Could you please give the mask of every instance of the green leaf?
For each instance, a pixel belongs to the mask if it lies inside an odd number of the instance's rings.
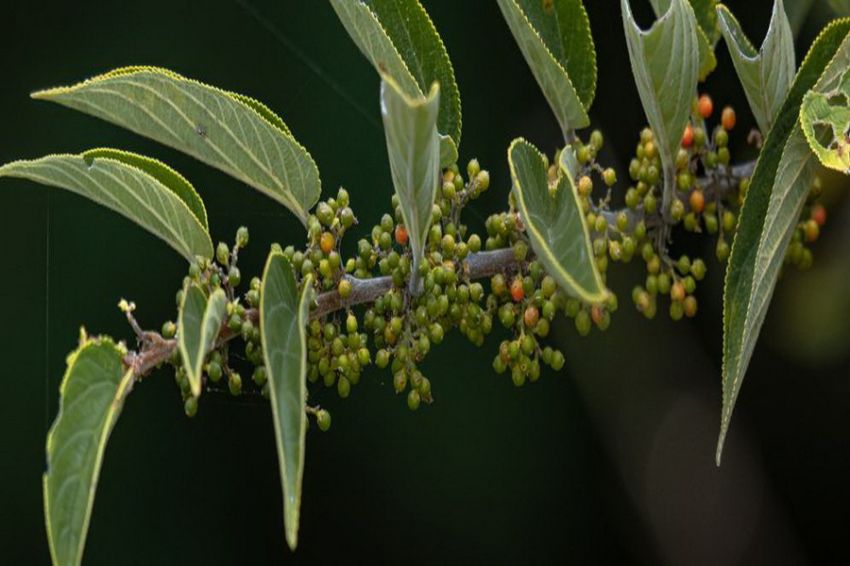
[[[22,178],[74,192],[123,215],[162,239],[189,261],[193,261],[197,256],[212,257],[213,249],[206,223],[206,215],[200,198],[188,182],[162,163],[134,154],[113,150],[99,149],[77,155],[60,154],[47,156],[37,160],[12,162],[0,167],[0,176]]]
[[[283,204],[305,222],[309,210],[318,200],[321,189],[318,169],[310,154],[294,139],[283,121],[262,104],[247,97],[224,91],[180,76],[168,70],[150,67],[128,67],[98,76],[73,86],[55,88],[34,93],[33,98],[52,101],[106,120],[181,151],[225,172]]]
[[[689,118],[698,78],[698,44],[697,25],[693,11],[684,0],[672,0],[667,12],[657,20],[649,31],[642,31],[635,22],[628,0],[621,0],[623,20],[632,69],[642,104],[656,140],[665,173],[664,211],[669,204],[673,189],[670,181],[675,171],[675,157],[679,149],[681,138]]]
[[[792,31],[794,37],[798,36],[799,32],[814,4],[814,0],[794,0],[785,4],[785,9]]]
[[[400,202],[403,220],[409,234],[413,263],[410,286],[412,292],[418,293],[418,270],[422,259],[432,219],[433,207],[440,180],[440,147],[436,123],[440,94],[439,85],[434,83],[427,98],[408,98],[390,77],[384,76],[381,85],[381,106],[393,183]]]
[[[800,115],[801,123],[809,145],[824,166],[850,175],[850,103],[850,70],[846,66],[843,74],[836,77],[838,80],[829,84],[820,84],[804,96]]]
[[[513,182],[513,193],[533,250],[537,258],[565,292],[589,303],[600,303],[606,299],[607,292],[598,271],[592,249],[588,230],[572,175],[560,175],[557,185],[550,189],[544,156],[532,144],[520,138],[513,141],[507,153]],[[569,159],[562,157],[561,161],[563,169],[570,171]],[[571,152],[571,148],[565,148],[563,152]]]
[[[460,145],[461,133],[461,101],[452,65],[444,45],[432,21],[418,0],[331,0],[331,4],[347,31],[361,51],[381,75],[389,75],[407,97],[413,99],[424,96],[435,82],[440,83],[441,95],[437,128],[441,135],[448,136],[454,143],[454,155]],[[443,154],[446,160],[452,155],[451,148],[445,147]],[[444,161],[440,165],[447,167],[456,161]]]
[[[791,86],[796,68],[793,37],[790,25],[781,0],[775,0],[770,25],[761,49],[757,52],[743,32],[739,23],[726,6],[720,5],[717,10],[723,35],[728,46],[730,55],[760,130],[765,134],[769,131],[784,100]]]
[[[47,437],[47,471],[43,477],[45,519],[51,556],[54,564],[77,565],[81,562],[104,451],[111,432],[134,381],[133,370],[127,370],[123,363],[124,351],[107,338],[87,339],[83,333],[80,347],[67,358],[67,369],[60,388],[60,409]]]
[[[845,68],[850,54],[850,18],[831,23],[818,37],[802,65],[761,151],[738,222],[738,227],[727,269],[724,292],[723,393],[723,406],[716,458],[719,465],[732,413],[768,307],[791,236],[810,188],[815,161],[799,126],[798,115],[804,94],[814,86],[823,72],[822,84],[827,84]]]
[[[284,519],[287,543],[292,550],[296,549],[299,522],[307,424],[306,411],[306,366],[307,362],[305,330],[308,320],[312,280],[308,275],[302,283],[304,289],[299,293],[292,267],[284,255],[274,252],[268,256],[262,279],[260,310],[260,323],[264,361],[268,373],[270,400],[272,409],[284,504]]]
[[[704,81],[716,68],[717,60],[713,49],[719,36],[719,30],[717,24],[717,18],[715,10],[716,0],[689,0],[691,6],[694,11],[697,22],[697,34],[699,53],[699,80]],[[673,0],[650,0],[657,17],[667,12]]]
[[[190,383],[192,394],[197,397],[201,392],[201,380],[205,358],[213,349],[226,314],[227,296],[221,288],[217,289],[207,298],[203,290],[196,283],[191,283],[184,290],[183,297],[178,316],[178,343],[181,356]]]
[[[596,84],[596,70],[595,53],[587,15],[580,1],[572,0],[556,0],[550,10],[544,10],[541,2],[534,0],[498,0],[499,7],[519,47],[559,123],[565,138],[569,138],[574,130],[587,127],[590,123],[587,113],[594,97]]]
[[[850,0],[829,0],[829,3],[833,10],[840,16],[850,16]]]

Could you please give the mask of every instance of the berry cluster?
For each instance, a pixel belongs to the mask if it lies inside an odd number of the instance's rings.
[[[308,239],[303,249],[271,245],[290,260],[300,285],[311,274],[315,292],[336,296],[335,310],[314,312],[307,329],[308,379],[311,384],[322,383],[346,399],[368,364],[390,369],[395,393],[405,393],[410,410],[433,401],[432,384],[419,368],[433,346],[441,343],[446,333],[455,327],[475,345],[482,345],[496,318],[511,336],[501,341],[492,366],[498,374],[509,372],[516,387],[539,379],[543,364],[559,371],[565,364],[564,353],[542,343],[559,311],[572,319],[580,336],[608,328],[619,301],[612,292],[603,303],[591,304],[566,295],[535,258],[525,235],[525,228],[511,196],[508,210],[486,218],[484,241],[461,221],[462,209],[490,188],[489,173],[473,158],[463,175],[456,164],[444,170],[433,209],[423,257],[415,274],[409,235],[398,197],[392,199],[393,214],[385,214],[371,230],[370,237],[358,240],[354,256],[343,261],[341,243],[348,230],[358,223],[344,188],[335,197],[319,203],[307,222]],[[683,255],[673,260],[668,249],[671,230],[680,225],[685,231],[716,236],[716,259],[726,261],[740,210],[749,187],[749,179],[730,166],[729,133],[736,125],[735,111],[727,106],[712,130],[706,128],[714,113],[712,98],[704,94],[694,101],[692,116],[682,136],[673,174],[666,180],[653,131],[644,128],[628,171],[630,183],[622,195],[616,194],[617,173],[597,161],[605,143],[602,133],[594,130],[587,139],[572,142],[578,164],[574,182],[589,230],[596,264],[604,280],[610,263],[629,263],[638,255],[646,266],[646,280],[633,288],[632,299],[638,311],[651,319],[657,314],[660,297],[669,297],[669,316],[674,320],[696,316],[698,306],[694,291],[709,269],[702,258]],[[240,227],[233,247],[219,242],[214,260],[193,263],[183,284],[196,283],[209,293],[220,287],[228,294],[227,319],[216,347],[204,365],[204,386],[211,391],[225,377],[230,394],[243,394],[243,381],[235,366],[250,364],[252,377],[248,392],[269,395],[257,319],[261,281],[253,277],[247,291],[239,295],[238,251],[248,243],[248,230]],[[787,254],[786,262],[805,269],[813,263],[809,245],[817,239],[827,214],[818,201],[821,185],[816,182]],[[490,279],[487,287],[470,276],[468,259],[483,250],[509,259],[484,275]],[[195,415],[198,405],[177,355],[172,359],[187,415]],[[354,296],[355,287],[382,276],[367,306],[361,296]],[[557,153],[548,168],[550,186],[555,187],[564,173]],[[322,431],[330,427],[330,413],[318,407],[307,407]],[[242,337],[243,351],[232,357],[230,337]],[[172,321],[162,326],[162,337],[173,338],[178,329]],[[665,204],[665,185],[672,188]]]

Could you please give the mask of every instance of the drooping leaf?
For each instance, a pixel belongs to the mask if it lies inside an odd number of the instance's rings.
[[[725,280],[724,293],[723,402],[720,433],[716,457],[719,464],[732,413],[767,310],[792,233],[810,188],[814,159],[800,128],[798,118],[803,96],[820,80],[826,85],[835,80],[846,67],[850,53],[850,18],[834,22],[823,31],[812,46],[795,79],[761,151],[739,219]]]
[[[532,144],[520,138],[513,141],[508,151],[515,200],[531,244],[537,258],[565,292],[586,302],[600,303],[606,299],[607,292],[597,268],[590,241],[589,234],[572,175],[561,175],[556,186],[550,189],[544,156]],[[569,160],[562,158],[565,170],[570,171]],[[567,147],[564,152],[572,152]]]
[[[227,296],[221,288],[217,289],[207,298],[203,290],[197,284],[193,283],[185,287],[178,315],[178,343],[183,365],[186,370],[192,394],[197,397],[201,392],[201,382],[204,360],[212,350],[226,314]]]
[[[555,115],[566,139],[575,130],[587,127],[590,123],[587,113],[595,94],[596,80],[595,53],[587,15],[581,2],[576,0],[556,0],[550,8],[544,9],[541,2],[533,0],[498,0],[499,7],[521,51]]]
[[[830,5],[835,12],[840,16],[850,16],[850,0],[828,0]]]
[[[456,161],[445,161],[453,155],[450,141],[453,142],[455,156],[461,140],[461,101],[452,65],[444,45],[429,16],[418,0],[331,0],[331,4],[347,31],[361,51],[380,74],[390,76],[406,96],[412,99],[424,96],[435,82],[439,82],[441,94],[437,126],[439,133],[450,138],[444,141],[442,166],[447,167]]]
[[[759,128],[765,134],[769,132],[777,113],[781,107],[794,79],[796,67],[793,36],[789,22],[781,0],[775,0],[770,25],[761,49],[757,52],[743,32],[739,23],[726,6],[720,5],[717,9],[721,29],[734,65]]]
[[[260,306],[260,323],[263,354],[269,382],[269,391],[273,417],[283,496],[286,539],[291,550],[296,549],[299,522],[307,424],[306,413],[306,366],[307,362],[305,330],[307,325],[311,292],[311,279],[308,275],[303,282],[303,290],[299,292],[292,267],[283,254],[273,252],[269,256],[263,273]]]
[[[318,169],[310,154],[294,139],[282,120],[257,101],[185,78],[170,71],[151,67],[128,67],[107,73],[69,87],[60,87],[33,93],[33,98],[51,101],[101,118],[186,153],[242,181],[284,205],[304,222],[310,208],[318,201],[321,188]]]
[[[408,98],[390,77],[384,76],[381,85],[381,108],[385,131],[390,165],[395,191],[399,198],[404,223],[409,235],[413,258],[412,274],[417,274],[429,232],[437,189],[440,181],[440,151],[436,122],[440,93],[438,84],[434,83],[427,98]],[[417,277],[411,277],[411,291],[417,292]]]
[[[697,36],[699,52],[699,80],[704,81],[716,69],[717,61],[714,49],[719,33],[715,8],[717,0],[688,0],[694,12],[697,22]],[[669,10],[672,0],[650,0],[657,17],[661,16]]]
[[[89,339],[84,336],[80,347],[68,357],[66,370],[60,389],[61,398],[59,412],[47,437],[47,470],[43,477],[44,507],[49,546],[53,563],[64,566],[81,564],[82,557],[102,461],[107,441],[133,383],[134,374],[123,366],[123,350],[106,338]]]
[[[668,203],[673,190],[668,181],[675,169],[675,157],[678,151],[682,134],[688,121],[698,79],[698,44],[697,25],[693,11],[685,0],[672,0],[667,12],[657,20],[648,32],[641,30],[635,21],[628,0],[621,0],[623,20],[633,74],[647,119],[656,139],[666,177],[664,204]]]
[[[836,82],[828,84],[819,84],[804,97],[800,115],[801,123],[809,145],[824,166],[850,175],[850,69],[846,69]]]
[[[213,249],[206,223],[206,215],[200,198],[188,182],[162,163],[134,154],[112,150],[99,149],[77,155],[50,155],[36,160],[11,162],[0,167],[0,176],[22,178],[71,191],[117,212],[138,224],[163,240],[191,262],[197,256],[212,257]]]

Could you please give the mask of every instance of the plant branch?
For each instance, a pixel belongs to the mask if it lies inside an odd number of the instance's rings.
[[[352,285],[351,293],[347,299],[343,299],[336,290],[323,293],[317,297],[316,304],[309,314],[311,319],[320,318],[336,311],[350,308],[356,305],[371,303],[394,287],[391,276],[362,279],[344,275]],[[125,358],[125,364],[132,369],[137,377],[142,377],[172,357],[177,347],[177,340],[163,338],[159,333],[147,331],[142,332],[134,325],[141,349],[137,352],[129,352]],[[462,263],[464,278],[470,280],[482,279],[520,267],[523,262],[516,260],[512,247],[470,254]],[[727,168],[719,174],[697,180],[705,192],[707,200],[721,199],[733,191],[741,178],[752,176],[756,162],[749,162]],[[619,211],[602,210],[596,212],[605,216],[613,226],[619,212],[626,212],[631,230],[642,219],[652,226],[669,226],[658,212],[648,217],[641,207]],[[217,341],[218,347],[238,336],[224,325]],[[247,318],[257,325],[259,317],[258,309],[249,309],[246,313]],[[687,196],[676,192],[676,196],[688,206]]]

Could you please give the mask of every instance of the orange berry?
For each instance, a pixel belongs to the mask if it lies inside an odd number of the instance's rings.
[[[706,94],[700,96],[698,104],[698,109],[700,116],[704,119],[708,119],[712,115],[713,111],[713,102],[710,96]]]
[[[598,326],[601,324],[604,318],[604,313],[602,308],[598,305],[593,305],[591,309],[591,318],[594,324]]]
[[[681,142],[682,147],[687,148],[693,147],[694,139],[694,131],[692,125],[689,123],[686,127],[683,134]]]
[[[825,209],[822,205],[818,204],[813,207],[811,211],[811,219],[815,221],[821,227],[825,225],[827,217],[827,214]]]
[[[530,328],[534,328],[537,323],[539,319],[539,311],[536,306],[531,305],[525,310],[524,315],[524,322],[526,327]]]
[[[398,224],[395,229],[395,239],[398,244],[402,246],[406,245],[408,241],[409,237],[408,233],[406,229],[403,224]]]
[[[512,299],[516,302],[522,301],[525,295],[522,279],[518,277],[511,282],[510,291]]]
[[[333,235],[329,232],[325,232],[321,234],[320,243],[320,248],[324,254],[328,254],[334,249],[335,243],[335,239]]]
[[[733,129],[736,124],[736,113],[734,109],[730,106],[726,106],[722,112],[721,119],[721,123],[724,129],[728,131]]]
[[[690,194],[689,201],[690,207],[693,213],[699,214],[703,212],[705,205],[705,199],[704,194],[701,189],[696,189]]]

